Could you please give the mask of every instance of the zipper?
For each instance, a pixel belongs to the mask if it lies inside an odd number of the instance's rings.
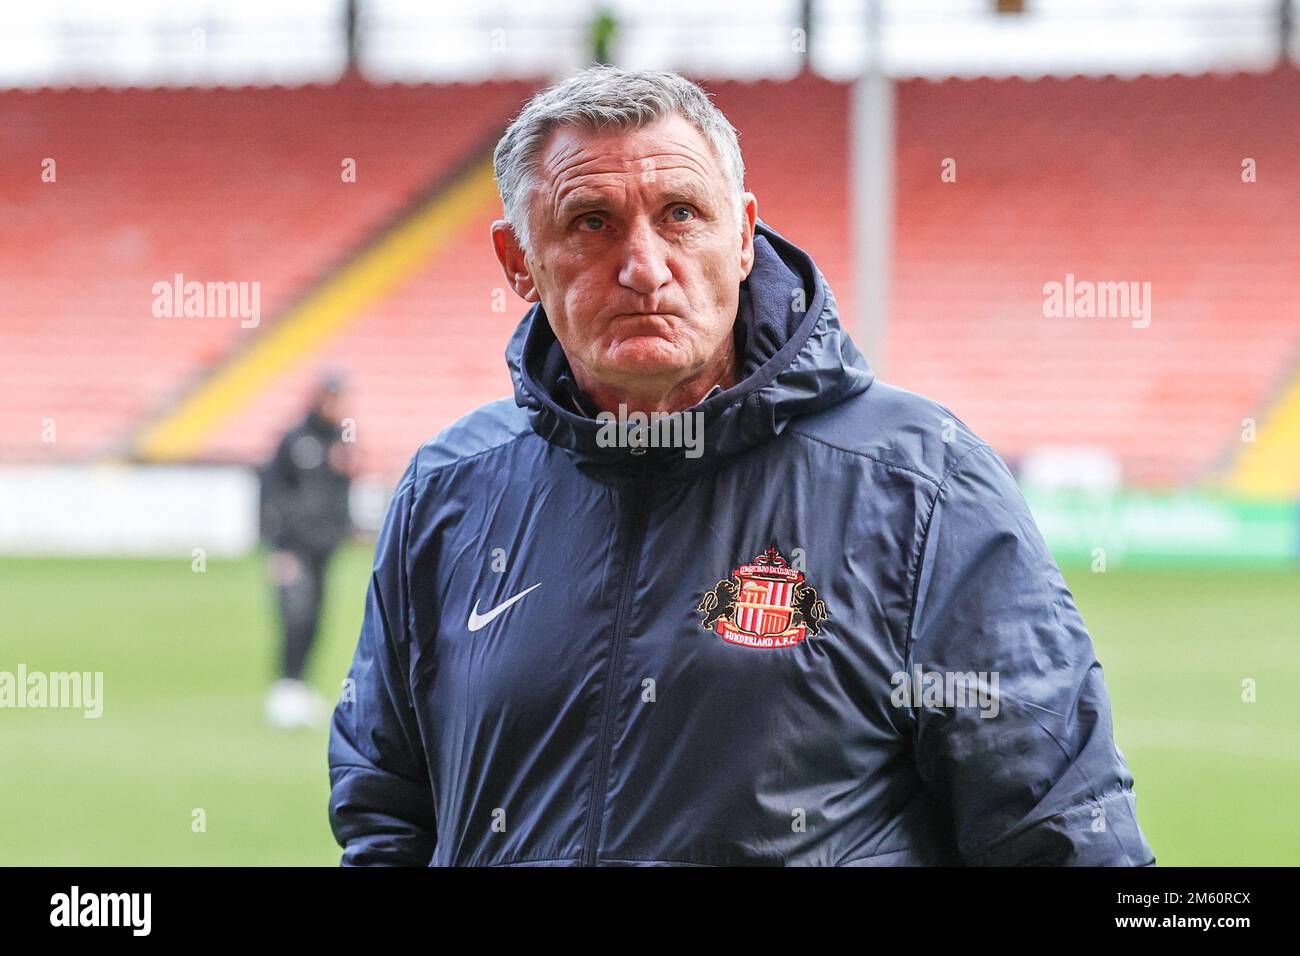
[[[610,763],[612,759],[612,730],[616,679],[622,662],[624,642],[624,631],[627,609],[639,566],[641,547],[647,530],[649,510],[646,499],[649,484],[646,479],[636,478],[628,486],[628,490],[633,496],[631,524],[631,552],[624,572],[621,591],[614,624],[614,631],[602,703],[602,716],[597,763],[582,859],[582,866],[595,866],[602,829],[602,818],[609,785]]]

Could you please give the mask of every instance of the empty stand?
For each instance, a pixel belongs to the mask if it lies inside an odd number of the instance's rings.
[[[1300,74],[1289,70],[1269,74],[1164,78],[905,82],[898,89],[898,188],[893,307],[884,359],[887,378],[945,403],[1010,458],[1040,444],[1092,444],[1112,449],[1122,461],[1125,480],[1146,484],[1173,484],[1202,478],[1239,436],[1242,417],[1263,412],[1300,343]],[[1045,318],[1043,286],[1071,273],[1079,280],[1151,282],[1152,309],[1150,327],[1136,329],[1128,318]],[[957,182],[940,181],[943,159],[956,159]],[[1258,181],[1242,182],[1242,161],[1256,160]]]
[[[896,222],[891,313],[881,363],[885,379],[942,401],[1010,459],[1043,444],[1101,445],[1120,457],[1127,481],[1160,485],[1197,480],[1222,463],[1246,415],[1261,415],[1285,382],[1300,345],[1300,125],[1300,72],[1248,75],[1122,79],[906,81],[897,85]],[[0,366],[6,414],[0,417],[0,458],[107,456],[247,344],[441,176],[478,158],[536,83],[378,87],[350,84],[300,89],[74,91],[0,94],[0,119],[8,133],[2,163]],[[505,288],[486,234],[500,207],[490,192],[436,253],[206,434],[197,458],[257,461],[298,414],[315,368],[347,369],[364,467],[393,478],[418,444],[473,407],[511,392],[503,348],[526,306]],[[792,80],[706,84],[738,130],[762,218],[813,255],[829,278],[851,329],[860,290],[852,282],[849,86],[809,76]],[[197,280],[260,280],[263,328],[244,331],[236,320],[154,318],[151,285],[178,272]],[[1047,317],[1042,287],[1069,274],[1079,281],[1151,283],[1150,326],[1136,329],[1130,317]],[[58,423],[55,447],[38,442],[46,417]],[[357,159],[357,183],[339,180],[343,157]],[[41,160],[58,162],[58,183],[40,182]],[[1245,158],[1256,162],[1257,182],[1241,181]],[[940,179],[944,159],[956,161],[956,182]]]
[[[74,90],[0,93],[0,127],[5,130],[0,162],[0,284],[6,303],[0,318],[0,379],[5,395],[0,425],[0,459],[78,458],[123,452],[135,430],[258,332],[229,317],[156,318],[152,313],[153,284],[181,273],[187,281],[259,281],[264,324],[431,182],[492,135],[525,98],[532,85],[511,82],[437,86],[373,86],[352,83],[300,88]],[[40,443],[42,420],[54,419],[56,442]],[[42,182],[42,160],[55,159],[56,182]],[[343,182],[343,160],[356,160],[356,182]]]

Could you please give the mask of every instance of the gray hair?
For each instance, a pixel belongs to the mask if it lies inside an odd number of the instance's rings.
[[[631,71],[609,66],[597,66],[583,70],[532,97],[507,129],[494,150],[494,172],[507,220],[524,250],[531,251],[528,223],[528,197],[532,187],[532,172],[541,149],[551,131],[560,126],[577,126],[594,130],[639,128],[676,113],[693,124],[706,139],[730,180],[736,212],[744,226],[744,165],[736,130],[701,87],[674,72]]]

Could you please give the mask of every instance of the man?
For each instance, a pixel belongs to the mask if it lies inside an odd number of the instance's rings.
[[[331,554],[350,531],[348,504],[349,480],[348,450],[341,431],[341,379],[327,374],[319,383],[305,418],[283,436],[271,461],[262,470],[262,533],[270,548],[269,571],[276,587],[282,632],[281,674],[268,695],[265,707],[268,721],[281,728],[321,726],[329,712],[328,703],[302,679],[316,637],[324,594],[326,571]]]
[[[491,232],[508,283],[531,307],[506,350],[516,396],[481,407],[417,451],[397,491],[378,544],[358,650],[332,725],[330,820],[346,864],[477,865],[683,865],[1152,864],[1154,857],[1136,822],[1131,773],[1113,741],[1107,689],[1084,624],[1005,464],[945,407],[878,381],[839,324],[834,297],[811,258],[758,220],[734,130],[698,87],[673,74],[592,68],[533,98],[499,142],[494,159],[506,217]]]

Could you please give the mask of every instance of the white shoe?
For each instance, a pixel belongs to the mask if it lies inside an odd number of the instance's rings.
[[[281,729],[306,728],[318,728],[324,725],[328,712],[328,706],[324,698],[302,681],[284,678],[276,681],[269,692],[265,704],[266,717],[271,724]]]
[[[306,694],[307,704],[304,709],[306,713],[305,726],[319,729],[327,726],[331,717],[333,708],[327,699],[309,685],[303,684]]]

